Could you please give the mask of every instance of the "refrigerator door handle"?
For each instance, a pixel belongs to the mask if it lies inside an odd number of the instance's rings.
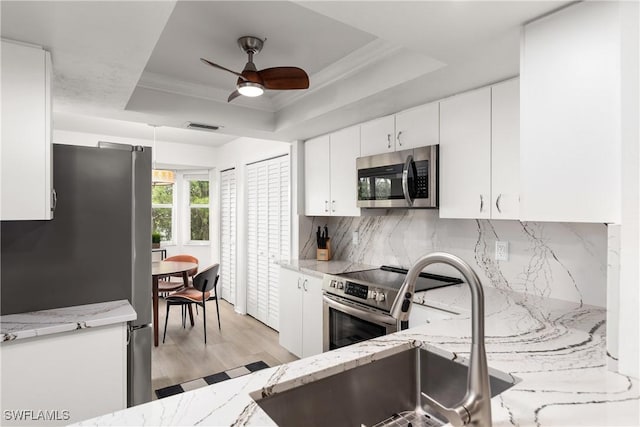
[[[126,341],[127,347],[130,343],[132,334],[135,330],[152,327],[151,323],[147,324],[137,325],[133,326],[129,321],[127,324],[128,325],[127,330],[127,337]]]

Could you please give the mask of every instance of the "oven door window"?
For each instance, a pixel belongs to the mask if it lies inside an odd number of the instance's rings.
[[[331,350],[343,347],[363,341],[386,335],[387,331],[386,327],[375,323],[369,322],[360,318],[350,315],[330,307],[329,312],[329,349]]]

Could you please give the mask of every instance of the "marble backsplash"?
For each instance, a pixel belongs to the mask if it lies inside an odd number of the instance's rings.
[[[458,255],[474,268],[484,285],[546,297],[606,307],[607,255],[607,226],[603,224],[529,222],[502,220],[440,219],[437,210],[389,210],[385,216],[344,217],[300,217],[299,259],[315,258],[317,226],[328,226],[334,258],[372,265],[388,264],[409,267],[422,255],[436,251],[443,251]],[[507,261],[496,261],[494,257],[496,240],[509,242],[509,257]],[[443,274],[455,274],[445,266],[433,265],[426,270]],[[358,245],[351,244],[354,231],[359,233]]]

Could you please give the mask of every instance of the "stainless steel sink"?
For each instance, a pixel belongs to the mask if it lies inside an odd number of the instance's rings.
[[[421,348],[412,348],[401,352],[289,390],[265,397],[253,395],[258,405],[281,427],[294,426],[346,426],[353,427],[381,425],[412,425],[416,427],[422,425],[443,425],[447,420],[437,418],[421,396],[422,391],[446,407],[454,405],[462,399],[467,389],[467,366]],[[512,376],[490,369],[490,385],[492,397],[513,386],[516,380]]]

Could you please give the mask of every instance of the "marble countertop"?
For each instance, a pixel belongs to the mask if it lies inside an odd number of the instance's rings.
[[[13,341],[27,338],[107,325],[135,320],[137,316],[136,312],[127,300],[114,301],[61,308],[0,316],[0,342]]]
[[[377,266],[356,263],[349,261],[334,260],[328,261],[318,261],[314,259],[303,259],[301,260],[283,260],[277,263],[284,268],[321,277],[325,274],[338,274],[348,272],[371,269],[378,268]]]
[[[639,425],[639,380],[608,371],[605,341],[605,309],[509,291],[485,287],[486,344],[489,367],[517,377],[520,381],[510,389],[492,399],[493,426]],[[422,293],[423,302],[462,313],[456,317],[431,323],[237,378],[82,422],[80,425],[202,425],[267,426],[275,424],[251,397],[276,393],[379,359],[415,346],[423,346],[445,353],[451,358],[468,358],[470,345],[469,293],[465,286],[452,286]]]

